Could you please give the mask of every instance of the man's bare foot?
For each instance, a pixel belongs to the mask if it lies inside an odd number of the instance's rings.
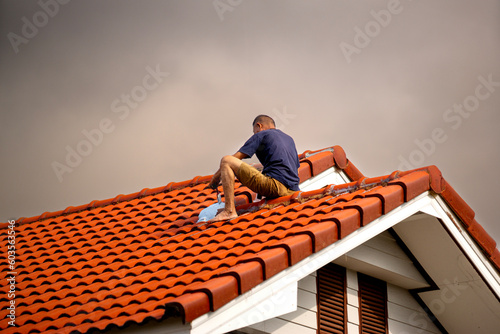
[[[214,222],[225,221],[233,219],[239,216],[238,215],[236,212],[228,212],[224,210],[223,210],[214,217],[213,219],[209,220],[209,222]]]

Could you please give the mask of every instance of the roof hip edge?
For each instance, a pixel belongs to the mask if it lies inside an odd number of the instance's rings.
[[[462,220],[466,226],[470,226],[474,220],[475,212],[444,178],[439,168],[434,165],[423,167],[407,171],[400,172],[401,176],[420,171],[426,172],[429,176],[429,183],[431,190],[442,197],[451,208]]]
[[[347,175],[352,181],[356,181],[364,177],[365,177],[354,165],[347,157],[346,153],[342,147],[338,145],[328,147],[318,150],[312,151],[308,150],[299,155],[299,159],[302,162],[306,162],[309,164],[311,171],[311,176],[318,174],[313,172],[313,168],[316,162],[317,161],[311,161],[309,158],[313,157],[319,154],[322,154],[326,152],[330,152],[333,157],[333,164],[331,167],[335,166],[344,171]]]
[[[348,161],[346,157],[346,154],[342,147],[338,145],[327,147],[326,148],[318,150],[312,151],[309,150],[305,151],[301,154],[299,154],[299,160],[305,160],[313,156],[326,152],[331,152],[333,156],[333,158],[335,165],[341,169],[345,169]]]
[[[475,212],[446,180],[437,166],[431,165],[429,166],[423,167],[407,171],[399,172],[400,176],[408,175],[417,172],[426,172],[429,176],[429,184],[432,191],[440,196],[449,207],[458,217],[469,234],[476,243],[483,251],[494,265],[500,273],[500,266],[499,255],[500,253],[496,247],[496,242],[480,224],[475,219]]]

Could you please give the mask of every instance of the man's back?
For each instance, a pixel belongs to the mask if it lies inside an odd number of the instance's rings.
[[[251,157],[255,154],[264,167],[263,174],[271,177],[281,182],[288,188],[292,190],[299,190],[298,186],[299,182],[298,172],[299,164],[298,156],[294,142],[292,138],[280,130],[273,128],[254,134],[244,145],[239,151]]]

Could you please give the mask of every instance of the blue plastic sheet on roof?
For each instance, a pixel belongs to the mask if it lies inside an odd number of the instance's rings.
[[[208,221],[212,219],[217,215],[217,211],[220,209],[224,208],[225,204],[221,199],[221,195],[219,193],[218,195],[218,202],[209,206],[201,211],[198,217],[198,221],[196,222],[204,222]]]

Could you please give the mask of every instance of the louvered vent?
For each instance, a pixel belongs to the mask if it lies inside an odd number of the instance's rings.
[[[318,328],[320,334],[325,333],[343,334],[346,333],[346,272],[345,268],[330,263],[317,271],[317,285],[318,307]]]
[[[358,273],[358,281],[360,309],[360,315],[361,333],[366,334],[387,334],[387,287],[386,282]]]

